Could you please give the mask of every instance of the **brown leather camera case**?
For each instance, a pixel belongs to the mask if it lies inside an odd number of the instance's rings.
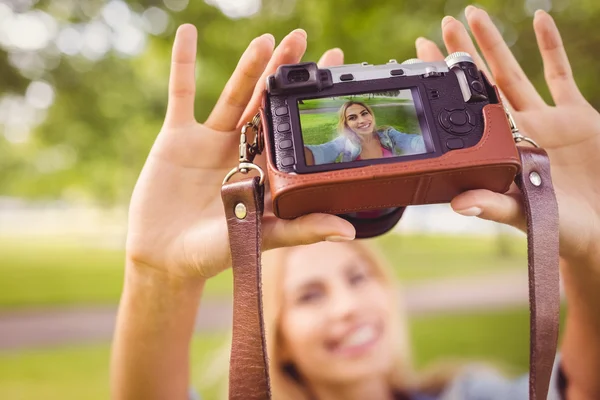
[[[441,157],[388,164],[381,164],[349,169],[305,174],[290,174],[277,171],[272,153],[267,150],[267,169],[274,213],[280,218],[289,219],[315,212],[339,214],[362,210],[425,204],[447,203],[458,194],[471,189],[487,189],[502,193],[506,192],[522,167],[505,111],[502,104],[489,104],[484,107],[485,132],[477,146],[448,152]],[[271,149],[273,144],[269,134],[264,134],[266,149]],[[263,106],[261,116],[263,127],[267,127]]]

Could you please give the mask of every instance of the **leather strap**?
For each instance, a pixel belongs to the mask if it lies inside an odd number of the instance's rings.
[[[228,227],[232,260],[234,285],[232,348],[230,359],[229,390],[229,398],[238,400],[264,400],[271,399],[269,379],[269,373],[262,312],[261,265],[261,224],[264,201],[264,186],[259,183],[259,177],[225,184],[222,189],[222,195]]]
[[[549,158],[543,149],[528,147],[518,147],[522,165],[522,171],[515,180],[523,194],[525,212],[527,216],[528,259],[530,313],[530,369],[529,392],[531,400],[546,400],[556,352],[558,337],[560,303],[559,282],[559,243],[558,208],[551,180]]]
[[[230,399],[264,400],[271,399],[263,321],[260,279],[261,221],[264,198],[263,188],[258,182],[258,177],[224,185],[222,193],[228,225],[232,257],[234,281],[234,302],[233,335],[229,383]],[[514,179],[522,192],[527,220],[530,315],[530,369],[529,392],[531,400],[543,400],[547,397],[557,346],[560,302],[558,264],[558,209],[551,179],[549,160],[544,150],[530,147],[518,147],[523,171]],[[248,214],[243,219],[237,218],[235,210],[238,203],[244,204]],[[399,216],[394,213],[389,216],[398,220]]]

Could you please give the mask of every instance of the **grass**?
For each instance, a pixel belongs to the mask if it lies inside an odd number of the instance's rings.
[[[413,341],[413,353],[416,366],[421,368],[437,360],[459,358],[465,363],[474,360],[492,362],[512,375],[526,372],[528,365],[528,313],[525,308],[500,312],[419,317],[410,321],[409,327]],[[109,398],[108,385],[109,346],[104,344],[75,347],[38,350],[17,353],[0,353],[0,399],[31,400],[38,399],[53,400],[105,399]],[[195,336],[192,347],[192,385],[200,391],[204,400],[219,399],[219,384],[210,386],[203,382],[208,363],[215,360],[215,350],[223,349],[227,344],[226,334]],[[212,374],[220,375],[214,366],[209,369]],[[221,372],[226,375],[226,368]]]
[[[79,246],[74,243],[61,241],[27,242],[5,239],[0,241],[0,309],[11,309],[25,307],[117,304],[122,286],[124,253],[120,250],[102,249]],[[512,238],[507,244],[509,255],[501,258],[497,253],[499,245],[496,238],[455,236],[400,236],[391,234],[375,240],[396,270],[401,281],[410,281],[472,275],[526,267],[526,241]],[[227,270],[208,282],[205,296],[229,296],[232,290],[231,271]]]
[[[328,98],[305,100],[303,104],[299,104],[303,140],[305,145],[316,145],[326,143],[337,137],[338,110],[348,100],[360,101],[373,107],[378,127],[390,126],[401,132],[414,133],[421,133],[415,111],[403,106],[407,103],[407,99],[402,99],[386,97],[371,97],[359,95],[333,98]],[[312,110],[321,109],[320,113],[307,113],[302,111]],[[385,107],[383,106],[397,103],[398,107]]]

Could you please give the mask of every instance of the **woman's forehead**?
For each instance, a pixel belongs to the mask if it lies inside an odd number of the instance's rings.
[[[285,270],[283,282],[285,288],[290,290],[294,288],[310,281],[330,279],[344,271],[351,265],[363,262],[359,254],[350,244],[324,242],[320,243],[304,246],[291,250],[284,266]]]
[[[363,111],[364,110],[367,108],[359,104],[353,104],[346,108],[346,116],[350,115],[351,114],[357,114]]]

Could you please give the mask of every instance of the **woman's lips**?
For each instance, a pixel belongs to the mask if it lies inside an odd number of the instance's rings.
[[[350,331],[338,340],[329,342],[327,346],[328,350],[336,354],[344,356],[355,356],[360,355],[368,351],[377,343],[381,336],[381,328],[374,323],[360,325]]]
[[[369,124],[365,124],[357,126],[357,128],[362,130],[370,128],[371,124],[372,123],[367,123]]]

